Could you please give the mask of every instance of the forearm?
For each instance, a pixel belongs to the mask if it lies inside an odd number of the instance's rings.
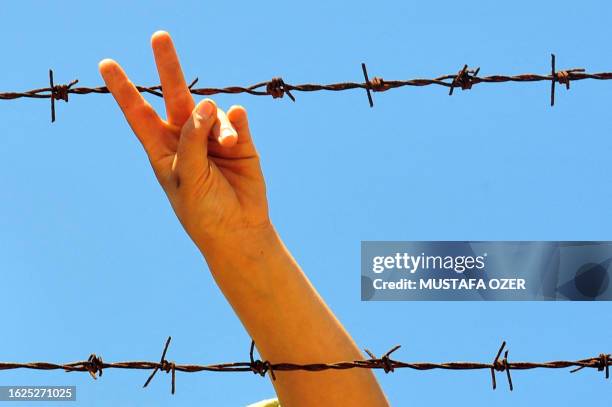
[[[363,358],[352,339],[323,301],[283,244],[274,229],[270,227],[245,234],[241,232],[240,237],[223,239],[199,245],[220,288],[255,342],[263,358],[273,363],[278,362],[311,363],[356,360]],[[372,373],[368,370],[352,369],[343,371],[307,372],[275,372],[276,378],[274,385],[283,406],[310,406],[327,403],[331,405],[372,406],[388,405]]]
[[[284,246],[269,222],[264,179],[249,127],[246,110],[240,106],[233,106],[225,113],[207,98],[196,105],[181,69],[175,49],[167,32],[159,31],[152,36],[151,43],[157,64],[168,118],[163,121],[114,60],[102,60],[99,67],[108,89],[112,93],[130,125],[146,151],[155,174],[187,232],[202,251],[219,286],[256,343],[263,357],[271,362],[317,363],[361,359],[361,355],[351,338],[324,303]],[[353,368],[344,371],[308,372],[278,372],[274,383],[283,407],[324,405],[379,406],[388,404],[371,371]],[[242,230],[230,236],[232,230]]]

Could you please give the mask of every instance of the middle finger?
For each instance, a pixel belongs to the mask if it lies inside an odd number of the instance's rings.
[[[189,117],[195,105],[193,98],[185,81],[184,77],[176,51],[170,36],[167,32],[159,31],[152,35],[151,42],[158,71],[162,88],[167,115],[167,122],[176,126],[181,127]]]

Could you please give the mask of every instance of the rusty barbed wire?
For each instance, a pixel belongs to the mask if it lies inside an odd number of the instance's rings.
[[[397,88],[408,86],[422,86],[437,85],[449,88],[449,95],[453,95],[454,89],[459,88],[467,90],[480,83],[528,82],[551,81],[550,98],[552,107],[555,102],[555,83],[565,84],[566,89],[570,89],[570,82],[584,79],[607,80],[612,79],[612,72],[588,73],[582,68],[575,68],[557,71],[555,54],[551,54],[551,75],[530,74],[477,76],[481,68],[469,69],[467,64],[455,75],[445,75],[430,79],[386,80],[380,77],[374,77],[370,80],[365,63],[361,64],[364,82],[346,82],[327,84],[305,84],[293,85],[286,83],[281,77],[276,77],[268,81],[260,82],[248,87],[232,86],[221,88],[194,88],[197,78],[188,86],[192,94],[205,96],[217,94],[235,94],[244,93],[260,96],[271,96],[275,98],[281,98],[286,94],[294,103],[296,99],[292,92],[337,91],[342,91],[354,89],[365,89],[370,107],[374,106],[372,92],[382,92]],[[73,87],[79,81],[75,79],[67,84],[55,85],[53,78],[53,71],[49,70],[49,87],[35,89],[23,92],[0,92],[0,100],[12,100],[22,98],[39,98],[51,100],[51,121],[54,122],[56,117],[55,100],[61,100],[67,102],[70,94],[82,95],[95,93],[100,94],[110,93],[107,87]],[[139,92],[163,97],[162,87],[158,85],[149,87],[137,85],[136,87]]]
[[[87,372],[95,379],[103,374],[104,369],[122,369],[153,370],[143,387],[147,387],[159,370],[171,374],[171,393],[176,394],[176,372],[192,373],[205,371],[216,372],[251,372],[264,377],[269,372],[272,379],[276,380],[275,372],[286,371],[301,371],[318,372],[328,370],[367,369],[380,369],[387,373],[393,372],[397,369],[406,368],[421,371],[438,369],[449,370],[490,370],[493,391],[497,388],[496,372],[505,372],[510,392],[515,390],[510,370],[553,369],[575,368],[569,372],[574,373],[585,368],[590,368],[605,372],[605,378],[609,379],[610,375],[611,355],[602,353],[600,356],[572,361],[526,362],[512,362],[508,360],[508,351],[504,340],[491,363],[473,362],[447,362],[443,363],[421,362],[405,362],[392,359],[391,355],[402,346],[396,345],[379,358],[366,348],[369,359],[331,363],[316,363],[302,364],[286,362],[276,363],[254,359],[255,341],[251,342],[248,362],[236,362],[205,365],[189,364],[179,364],[167,360],[166,356],[172,337],[167,338],[159,362],[142,361],[104,362],[100,356],[92,353],[87,360],[63,364],[44,362],[16,363],[12,362],[0,362],[0,370],[23,369],[48,370],[63,370],[67,372]]]

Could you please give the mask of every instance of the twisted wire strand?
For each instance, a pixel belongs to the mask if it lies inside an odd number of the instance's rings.
[[[311,363],[303,364],[287,362],[274,363],[255,359],[254,354],[255,342],[251,343],[249,362],[238,362],[203,365],[195,364],[178,364],[166,360],[166,355],[171,340],[170,336],[166,342],[159,362],[143,361],[106,362],[94,353],[86,360],[62,364],[46,362],[19,363],[15,362],[0,362],[0,370],[24,369],[45,370],[63,370],[67,372],[88,372],[95,379],[102,374],[104,369],[120,369],[153,370],[143,387],[147,387],[159,370],[172,374],[171,393],[175,393],[176,372],[194,373],[206,371],[211,372],[250,372],[264,376],[269,372],[272,379],[276,379],[275,372],[301,371],[316,372],[331,370],[364,369],[379,369],[387,373],[404,368],[422,371],[439,369],[456,371],[465,370],[490,370],[493,390],[497,387],[496,372],[505,372],[510,391],[514,388],[510,371],[515,370],[548,369],[561,369],[574,368],[571,373],[587,368],[605,372],[605,378],[609,379],[609,369],[612,362],[609,354],[602,353],[598,356],[573,361],[563,360],[544,362],[514,362],[508,360],[508,352],[505,340],[491,363],[458,361],[438,363],[428,362],[406,362],[392,359],[391,354],[399,349],[400,345],[395,346],[379,358],[366,349],[369,359],[328,363]],[[503,351],[503,359],[500,359]]]
[[[191,94],[206,96],[217,94],[234,94],[245,93],[258,96],[272,95],[265,89],[270,82],[266,81],[247,87],[232,86],[223,88],[191,88]],[[383,86],[373,91],[380,92],[406,86],[413,86],[417,87],[433,85],[438,85],[450,88],[457,75],[446,75],[431,79],[385,80]],[[329,84],[303,84],[295,85],[284,83],[285,90],[303,92],[328,91],[342,91],[356,89],[366,89],[370,86],[364,82],[342,82]],[[520,74],[511,76],[501,75],[493,75],[480,77],[476,76],[470,76],[473,85],[481,83],[528,82],[552,81],[552,75],[530,74]],[[52,95],[52,88],[46,87],[22,92],[0,92],[0,100],[10,100],[22,98],[34,98],[49,99]],[[570,72],[566,75],[568,80],[575,81],[588,79],[603,80],[612,80],[612,72],[591,73],[581,72]],[[98,87],[73,87],[68,90],[68,94],[86,95],[91,94],[106,94],[111,93],[105,85]],[[136,85],[138,92],[151,94],[159,97],[163,96],[160,85],[148,87]],[[558,81],[558,75],[554,78]]]
[[[189,87],[190,92],[195,95],[208,96],[218,94],[239,94],[244,93],[257,96],[271,96],[275,98],[282,98],[286,93],[294,103],[296,99],[292,92],[341,91],[356,89],[366,89],[369,104],[372,108],[374,104],[372,92],[382,92],[408,86],[418,87],[435,85],[449,88],[449,95],[452,95],[455,88],[459,87],[463,90],[471,89],[475,85],[482,83],[529,82],[549,81],[551,85],[551,106],[554,106],[555,88],[555,83],[564,84],[569,90],[571,81],[577,81],[589,79],[596,80],[612,80],[612,72],[588,73],[582,68],[575,68],[557,71],[556,66],[555,55],[551,53],[551,73],[546,75],[529,73],[513,75],[500,75],[478,76],[480,68],[470,70],[466,64],[457,74],[445,75],[430,79],[422,78],[403,80],[386,80],[380,77],[369,78],[366,65],[361,64],[365,82],[343,82],[327,84],[317,84],[309,83],[294,85],[287,83],[280,77],[276,77],[269,81],[260,82],[250,86],[207,87],[195,88],[196,78]],[[83,95],[92,94],[106,94],[110,92],[106,86],[92,87],[75,87],[77,80],[61,85],[55,85],[53,81],[53,72],[49,71],[50,86],[21,92],[0,92],[0,100],[12,100],[22,98],[28,98],[51,99],[52,123],[55,119],[55,100],[63,100],[67,103],[69,94]],[[136,85],[138,92],[164,97],[161,85],[149,86]]]

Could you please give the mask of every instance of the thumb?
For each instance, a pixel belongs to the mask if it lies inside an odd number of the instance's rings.
[[[214,102],[210,99],[205,99],[196,106],[182,128],[176,154],[174,170],[182,179],[191,178],[196,178],[201,175],[207,175],[209,169],[209,165],[207,155],[207,146],[209,134],[217,120],[217,108]]]

